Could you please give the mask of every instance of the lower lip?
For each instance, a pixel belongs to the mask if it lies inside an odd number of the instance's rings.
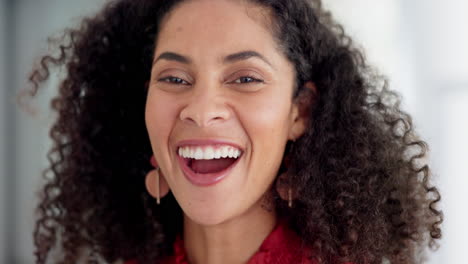
[[[188,181],[195,185],[200,186],[208,186],[213,185],[221,181],[227,177],[230,173],[234,166],[238,163],[242,156],[237,159],[237,160],[224,170],[214,173],[208,173],[204,174],[196,173],[189,167],[187,165],[184,159],[178,155],[177,155],[179,163],[182,169],[184,175]]]

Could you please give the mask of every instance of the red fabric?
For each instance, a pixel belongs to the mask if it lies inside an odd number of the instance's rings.
[[[315,262],[308,259],[307,254],[311,250],[306,250],[302,244],[300,238],[295,233],[288,229],[284,222],[280,222],[262,243],[259,249],[246,264],[286,264],[290,263],[299,264],[315,264]],[[189,264],[184,246],[183,240],[178,236],[174,244],[174,255],[167,258],[161,263],[165,264]],[[129,261],[124,264],[138,264],[134,261]]]

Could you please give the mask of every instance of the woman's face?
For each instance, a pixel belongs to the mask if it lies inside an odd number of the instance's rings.
[[[170,188],[185,214],[192,220],[200,224],[209,225],[222,223],[260,207],[262,195],[268,190],[277,174],[287,141],[298,136],[299,121],[297,107],[291,102],[295,75],[293,66],[279,50],[268,27],[269,16],[265,9],[239,1],[191,1],[180,5],[169,14],[164,21],[157,41],[146,108],[146,123],[155,157]]]

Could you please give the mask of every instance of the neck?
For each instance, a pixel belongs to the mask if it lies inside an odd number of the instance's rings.
[[[270,233],[273,229],[276,223],[276,216],[274,212],[269,212],[258,205],[242,215],[216,225],[205,226],[194,222],[186,216],[184,216],[184,245],[186,250],[189,263],[194,264],[202,264],[223,263],[227,264],[234,263],[246,263],[257,251],[264,240]]]

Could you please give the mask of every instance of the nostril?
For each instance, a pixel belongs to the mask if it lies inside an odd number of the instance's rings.
[[[181,118],[182,121],[187,122],[193,124],[197,124],[197,123],[193,118],[189,117],[185,118]]]
[[[221,109],[200,109],[196,111],[192,109],[193,110],[188,110],[184,109],[180,115],[180,119],[185,122],[196,125],[200,127],[204,127],[214,124],[212,123],[217,123],[222,122],[229,119],[230,115],[229,110]]]

